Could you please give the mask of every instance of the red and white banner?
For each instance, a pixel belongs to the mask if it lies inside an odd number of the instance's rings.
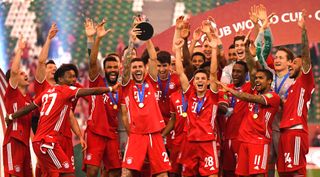
[[[245,35],[249,29],[253,28],[253,24],[249,19],[249,15],[250,7],[254,5],[263,4],[267,9],[268,14],[274,12],[276,15],[271,20],[271,25],[270,25],[274,39],[273,44],[274,46],[301,43],[301,29],[298,27],[297,22],[301,13],[302,9],[306,9],[307,13],[306,25],[308,32],[309,42],[320,42],[320,35],[319,31],[320,27],[320,0],[244,0],[240,0],[235,2],[226,4],[197,15],[190,18],[191,32],[196,28],[201,25],[201,22],[211,16],[215,19],[219,32],[219,36],[221,37],[224,47],[228,48],[237,32],[244,30]],[[174,27],[170,27],[170,28],[152,38],[153,44],[163,50],[171,51],[171,48],[174,31]],[[138,49],[139,53],[144,50],[144,45]]]
[[[4,73],[0,67],[0,176],[4,176],[3,161],[3,155],[2,153],[4,134],[6,130],[6,126],[5,123],[4,118],[6,114],[6,111],[4,103],[4,97],[7,86],[7,82],[6,82]]]

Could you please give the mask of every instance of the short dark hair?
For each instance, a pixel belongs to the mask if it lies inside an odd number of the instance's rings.
[[[259,69],[258,68],[257,73],[260,72],[264,73],[266,76],[268,81],[269,80],[273,81],[273,73],[267,69]]]
[[[48,64],[52,64],[56,65],[57,64],[53,61],[55,60],[48,60],[45,65],[47,66]]]
[[[234,39],[233,43],[235,46],[235,42],[239,40],[245,41],[243,40],[245,40],[245,36],[243,35],[239,36],[235,36]]]
[[[248,71],[248,67],[246,62],[242,61],[236,61],[235,64],[238,64],[243,66],[245,70],[245,73],[249,72]]]
[[[235,48],[235,44],[234,43],[230,45],[229,48],[230,49],[234,49]]]
[[[130,61],[131,65],[133,62],[143,62],[144,65],[146,65],[141,58],[134,58]]]
[[[278,51],[282,51],[286,53],[287,55],[287,60],[292,61],[294,59],[295,59],[294,53],[288,48],[284,47],[280,47],[276,50]]]
[[[200,69],[204,69],[206,67],[210,67],[211,63],[211,61],[207,61],[203,63],[202,63],[199,68]]]
[[[7,71],[5,75],[5,78],[8,83],[11,75],[11,69],[10,69],[8,70]]]
[[[54,75],[54,79],[56,83],[59,83],[59,78],[63,77],[66,72],[72,70],[75,72],[77,78],[78,76],[78,71],[77,67],[73,64],[62,64],[56,71]]]
[[[157,59],[161,64],[168,63],[170,66],[171,62],[171,54],[169,52],[165,51],[159,51],[157,54]]]
[[[120,58],[120,55],[114,52],[109,54],[108,53],[107,57],[111,56],[115,56]]]
[[[148,51],[149,50],[145,49],[142,54],[141,57],[141,58],[145,64],[148,64],[148,61],[150,57],[149,56]],[[155,48],[156,53],[157,52],[161,50],[160,49],[157,45]]]
[[[106,62],[110,62],[110,61],[114,62],[118,62],[118,60],[113,56],[108,56],[104,59],[103,63],[103,67],[105,67]]]
[[[194,72],[194,76],[198,73],[202,73],[206,74],[206,75],[209,80],[209,73],[204,69],[198,69]]]
[[[192,60],[194,56],[201,56],[205,62],[205,55],[201,52],[196,52],[192,54],[191,60]]]

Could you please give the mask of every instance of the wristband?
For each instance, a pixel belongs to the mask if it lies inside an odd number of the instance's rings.
[[[114,91],[113,90],[111,86],[108,87],[109,91],[110,92]]]
[[[7,119],[12,120],[13,120],[12,114],[9,114],[9,118]]]
[[[223,50],[223,45],[221,44],[219,44],[218,47],[219,50]]]

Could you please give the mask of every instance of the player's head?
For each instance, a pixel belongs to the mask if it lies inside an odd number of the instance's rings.
[[[168,52],[166,51],[161,51],[157,53],[157,69],[159,77],[165,79],[163,78],[167,78],[169,73],[170,73],[171,56],[172,55]]]
[[[302,57],[300,56],[296,56],[298,57],[293,58],[295,59],[289,60],[288,66],[289,72],[289,78],[295,79],[301,75],[302,67],[303,63],[302,61]]]
[[[272,72],[266,69],[258,69],[255,76],[255,86],[258,92],[260,93],[264,93],[265,91],[269,91],[271,88],[271,84],[273,80],[273,76]]]
[[[248,70],[247,64],[243,61],[237,61],[234,65],[232,71],[232,80],[235,86],[238,87],[242,86],[245,83],[246,77]]]
[[[139,58],[135,58],[131,60],[131,73],[133,80],[137,83],[141,83],[143,82],[145,77],[146,67],[145,63]]]
[[[23,87],[28,86],[29,84],[29,78],[27,73],[21,69],[19,69],[18,75],[17,80],[18,78],[18,86]],[[7,83],[8,82],[9,82],[11,75],[11,69],[9,69],[6,73],[5,75]]]
[[[197,92],[202,92],[206,91],[207,88],[209,84],[209,75],[207,71],[203,69],[199,69],[195,71],[194,75],[194,79],[193,83],[195,87]]]
[[[284,70],[288,71],[288,68],[289,62],[293,60],[294,59],[294,55],[292,51],[289,49],[285,47],[279,47],[276,53],[274,60],[274,67],[276,72],[284,71]]]
[[[210,61],[211,59],[212,48],[209,43],[209,41],[206,37],[205,39],[202,46],[202,51],[205,56],[206,60],[206,61]]]
[[[77,67],[73,64],[63,64],[57,69],[54,75],[54,78],[57,84],[62,85],[74,85],[76,82],[78,75],[78,71]]]
[[[120,56],[116,53],[111,53],[106,56],[108,57],[114,57],[119,63],[120,61]]]
[[[204,54],[200,52],[196,52],[192,54],[191,61],[193,66],[197,69],[199,69],[201,65],[205,62],[205,58],[206,58]]]
[[[145,49],[141,55],[141,58],[145,64],[148,64],[149,60],[150,57],[147,49]],[[158,53],[160,51],[159,47],[156,46],[155,49],[156,52]]]
[[[203,63],[202,63],[200,67],[199,68],[199,69],[203,69],[204,70],[208,73],[210,73],[210,71],[211,61],[207,61]]]
[[[54,75],[57,69],[55,62],[52,60],[48,60],[45,65],[46,66],[45,69],[46,75],[46,79],[50,80],[54,79]]]
[[[229,47],[228,52],[228,59],[230,62],[238,60],[237,59],[237,54],[235,49],[235,45],[233,44],[232,43]]]
[[[104,59],[103,63],[105,75],[105,77],[108,83],[112,85],[116,84],[118,78],[119,72],[119,63],[117,59],[113,56],[109,56]]]
[[[236,54],[237,56],[237,60],[244,60],[245,58],[245,45],[244,40],[245,42],[245,36],[235,36],[234,38],[234,42]]]

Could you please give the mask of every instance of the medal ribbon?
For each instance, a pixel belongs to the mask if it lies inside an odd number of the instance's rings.
[[[181,97],[182,95],[182,104],[183,112],[186,112],[187,111],[188,103],[185,99],[183,92],[182,91]]]
[[[141,103],[145,102],[144,101],[145,89],[145,81],[142,85],[142,89],[140,90],[138,86],[136,85],[138,91],[139,101]]]
[[[204,104],[204,98],[200,99],[198,99],[198,102],[196,110],[197,114],[199,114]]]
[[[167,79],[166,84],[165,90],[163,90],[162,85],[162,83],[158,74],[157,82],[158,80],[158,85],[159,85],[161,92],[162,90],[161,98],[165,98],[167,95],[169,87],[169,84],[171,79],[171,75],[169,74]]]
[[[289,73],[287,73],[284,77],[279,86],[278,88],[277,83],[278,76],[276,74],[275,79],[275,91],[278,95],[284,83],[289,76]],[[287,95],[288,90],[287,90],[285,95]]]
[[[110,92],[108,92],[108,96],[110,97],[111,101],[114,105],[117,105],[119,100],[118,92],[115,92],[115,99],[112,93]],[[109,87],[107,82],[108,81],[104,80],[106,87]]]

